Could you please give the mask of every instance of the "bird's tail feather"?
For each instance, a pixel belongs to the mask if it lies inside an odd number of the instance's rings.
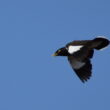
[[[107,39],[102,37],[98,37],[94,39],[93,40],[92,47],[97,50],[103,49],[103,48],[107,47],[110,43],[110,41]]]

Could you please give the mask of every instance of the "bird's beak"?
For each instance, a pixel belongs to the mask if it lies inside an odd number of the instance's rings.
[[[51,56],[57,56],[59,54],[55,53]]]

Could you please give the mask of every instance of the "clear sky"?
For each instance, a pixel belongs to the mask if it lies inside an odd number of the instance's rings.
[[[71,68],[66,58],[59,57],[55,58],[50,55],[58,49],[63,46],[67,43],[73,40],[92,39],[99,35],[106,36],[110,39],[110,0],[0,0],[0,110],[110,110],[110,46],[103,51],[95,51],[94,58],[92,59],[93,69],[93,75],[89,81],[84,84],[80,81]]]

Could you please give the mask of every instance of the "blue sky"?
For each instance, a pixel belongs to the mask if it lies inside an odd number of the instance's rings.
[[[96,51],[92,60],[93,68],[93,76],[88,82],[84,84],[80,81],[71,68],[66,58],[58,57],[57,58],[51,57],[51,54],[55,52],[59,48],[63,46],[67,43],[73,40],[90,39],[100,35],[105,36],[110,39],[110,0],[67,0],[21,0],[17,1],[13,0],[1,0],[0,3],[0,110],[89,110],[110,110],[110,72],[109,68],[110,62],[110,47],[102,51]]]

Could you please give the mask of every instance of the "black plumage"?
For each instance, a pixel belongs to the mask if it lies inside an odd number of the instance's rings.
[[[86,63],[82,68],[78,69],[74,69],[74,70],[79,78],[80,78],[81,81],[84,82],[88,80],[88,78],[89,80],[92,74],[92,70],[91,72],[92,68],[92,65],[89,59],[88,61],[87,59]]]
[[[55,52],[54,56],[67,56],[68,58],[68,62],[69,60],[70,64],[75,72],[82,82],[84,82],[88,80],[88,78],[89,80],[92,74],[92,69],[91,58],[92,58],[94,53],[94,49],[98,50],[102,49],[106,47],[110,44],[110,41],[108,39],[100,37],[99,37],[97,38],[96,38],[92,40],[87,40],[73,41],[69,43],[64,47],[59,49]]]

